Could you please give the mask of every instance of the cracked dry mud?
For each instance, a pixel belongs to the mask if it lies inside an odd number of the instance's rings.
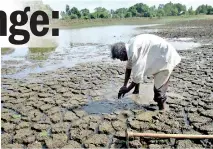
[[[167,103],[170,111],[162,112],[150,110],[152,106],[133,104],[130,108],[123,103],[114,110],[103,113],[97,113],[100,108],[105,105],[101,102],[111,100],[111,102],[103,102],[107,103],[111,106],[116,103],[117,93],[117,89],[122,85],[125,66],[115,63],[93,63],[81,64],[72,68],[62,68],[52,72],[46,72],[38,74],[34,74],[23,80],[8,78],[2,78],[2,89],[1,100],[2,104],[1,123],[2,148],[96,148],[100,147],[115,148],[126,148],[126,140],[124,131],[128,128],[130,131],[137,132],[167,133],[200,134],[213,134],[213,51],[213,46],[210,45],[187,51],[179,51],[180,55],[184,57],[179,65],[175,68],[170,80],[168,92],[173,94],[168,94],[168,98]],[[160,139],[140,138],[130,138],[129,147],[135,148],[211,148],[213,144],[213,140],[203,140]],[[91,103],[93,104],[98,103],[97,112],[91,111],[85,108]],[[152,82],[151,78],[145,82]]]

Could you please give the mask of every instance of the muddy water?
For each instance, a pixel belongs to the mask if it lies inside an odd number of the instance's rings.
[[[92,100],[85,106],[83,108],[86,112],[92,114],[96,114],[111,113],[116,112],[122,110],[130,110],[128,109],[142,110],[146,111],[147,109],[150,110],[156,110],[157,108],[158,107],[154,105],[153,96],[154,98],[153,87],[153,83],[147,83],[145,84],[141,84],[140,87],[140,93],[141,94],[137,95],[131,93],[132,91],[124,96],[123,98],[119,99],[117,99],[117,91],[118,91],[120,86],[112,86],[114,87],[107,86],[108,93],[107,91],[106,93],[105,91],[103,99],[105,100],[100,100],[96,101]]]
[[[47,71],[55,70],[62,67],[70,67],[74,66],[79,63],[85,63],[93,61],[110,61],[110,52],[109,48],[111,44],[121,41],[126,42],[133,36],[138,32],[137,28],[139,27],[144,28],[143,33],[151,33],[156,31],[156,29],[146,29],[150,26],[154,26],[159,24],[154,25],[132,26],[118,26],[98,27],[68,30],[60,30],[60,35],[57,42],[57,47],[50,50],[46,50],[46,48],[41,47],[38,51],[34,50],[32,53],[32,50],[28,48],[17,48],[11,53],[7,55],[2,55],[2,67],[14,67],[20,70],[10,75],[2,75],[6,76],[18,78],[23,78],[27,76],[31,73],[39,73]],[[183,50],[190,49],[196,47],[201,45],[193,41],[193,39],[167,39],[179,50]],[[19,61],[19,64],[15,63],[11,63],[7,61]]]

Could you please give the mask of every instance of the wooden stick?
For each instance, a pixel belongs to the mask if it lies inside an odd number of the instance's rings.
[[[127,138],[132,137],[144,137],[159,138],[170,138],[185,139],[213,139],[213,135],[202,135],[186,134],[165,134],[149,133],[140,133],[128,132],[128,130],[126,136]]]

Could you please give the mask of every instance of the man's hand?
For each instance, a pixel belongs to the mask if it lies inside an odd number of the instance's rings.
[[[118,99],[119,99],[125,95],[125,94],[129,92],[128,88],[125,86],[124,86],[120,88],[118,95]]]
[[[124,86],[120,88],[118,95],[118,99],[120,99],[121,95],[123,98],[123,96],[131,90],[132,90],[132,87],[133,89],[136,85],[136,83],[132,82],[128,87]]]

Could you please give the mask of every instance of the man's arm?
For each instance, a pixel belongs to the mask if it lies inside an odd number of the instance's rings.
[[[125,75],[124,86],[127,86],[128,81],[130,78],[131,73],[131,69],[127,68],[126,69]]]

